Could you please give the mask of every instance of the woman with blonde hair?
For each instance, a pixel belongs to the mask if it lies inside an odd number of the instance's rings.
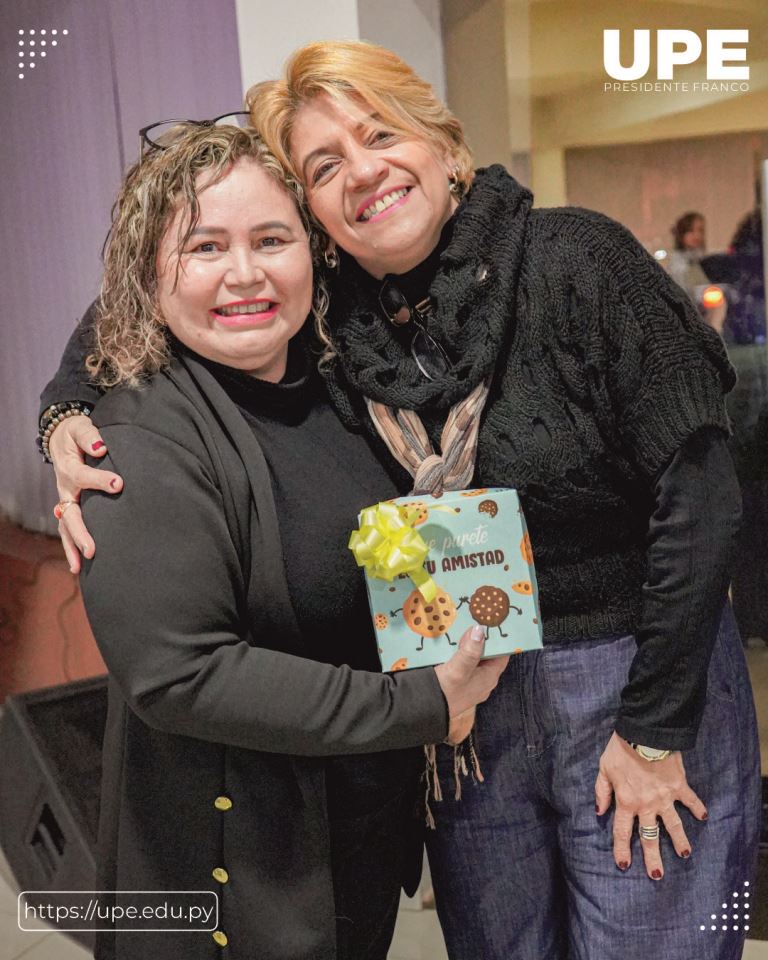
[[[96,958],[194,960],[222,955],[243,960],[386,960],[402,884],[412,888],[422,845],[409,826],[419,794],[419,745],[455,734],[457,719],[491,691],[508,658],[481,660],[483,630],[468,631],[451,662],[391,676],[380,672],[365,596],[343,537],[356,510],[394,491],[363,439],[345,431],[327,405],[312,368],[303,327],[312,304],[312,244],[305,215],[276,162],[253,130],[186,122],[158,140],[146,132],[147,150],[125,176],[106,249],[104,283],[95,311],[89,371],[107,393],[95,409],[93,431],[109,448],[98,469],[108,491],[118,469],[124,485],[116,498],[93,493],[83,499],[83,511],[99,548],[83,567],[81,584],[88,617],[110,673],[99,834],[100,890],[119,892],[100,904]],[[167,891],[168,923],[140,891]],[[125,910],[112,930],[103,911],[110,904]],[[56,509],[64,519],[75,506],[64,497]],[[327,485],[319,489],[313,470],[321,471]],[[194,923],[192,906],[207,909]]]
[[[533,209],[531,194],[499,166],[475,171],[459,123],[423,80],[391,52],[364,42],[322,42],[303,47],[290,58],[283,79],[258,86],[248,95],[252,120],[288,172],[302,183],[312,216],[328,237],[324,253],[330,297],[322,368],[334,404],[348,427],[382,441],[401,470],[399,482],[421,493],[440,493],[454,458],[476,453],[475,484],[518,489],[532,539],[543,617],[544,649],[512,658],[493,697],[478,709],[474,741],[484,779],[431,804],[437,827],[427,838],[438,911],[451,960],[504,960],[514,957],[638,960],[652,953],[674,960],[735,960],[743,946],[744,922],[712,925],[711,914],[730,893],[746,904],[755,872],[759,817],[759,755],[749,678],[725,593],[741,501],[729,454],[723,397],[735,379],[719,337],[701,322],[688,299],[623,227],[603,215],[580,209]],[[77,464],[77,444],[67,427],[60,476],[73,493],[91,481]],[[484,404],[475,452],[471,430],[441,434],[446,419],[464,424]],[[450,747],[437,746],[437,779],[450,778],[456,761]],[[79,543],[89,546],[74,514],[71,532]],[[68,363],[70,383],[78,377],[74,352]]]

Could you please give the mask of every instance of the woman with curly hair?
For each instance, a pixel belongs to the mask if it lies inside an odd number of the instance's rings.
[[[127,174],[114,210],[88,368],[107,393],[93,412],[94,428],[110,450],[98,464],[109,491],[115,470],[124,480],[118,497],[92,493],[83,498],[83,513],[100,546],[83,567],[81,584],[88,617],[110,673],[99,837],[101,890],[115,891],[215,892],[218,909],[186,933],[184,921],[123,921],[97,935],[96,958],[194,960],[220,955],[245,960],[386,960],[403,881],[412,890],[421,860],[421,842],[411,828],[420,770],[420,744],[458,735],[464,714],[490,693],[508,658],[481,660],[482,628],[466,632],[456,655],[445,665],[391,675],[381,674],[364,592],[344,537],[358,509],[395,492],[363,439],[345,431],[326,403],[310,361],[303,328],[312,304],[313,265],[308,221],[277,164],[253,130],[182,123],[171,140],[153,144]],[[143,907],[140,894],[115,894],[111,904]],[[57,507],[64,517],[73,505],[65,499]]]

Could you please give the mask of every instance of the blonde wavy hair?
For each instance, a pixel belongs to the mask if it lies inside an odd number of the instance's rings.
[[[317,261],[325,242],[308,218],[301,184],[285,172],[255,129],[224,125],[208,126],[181,123],[175,128],[166,148],[147,151],[127,172],[112,211],[111,227],[104,247],[104,271],[94,329],[95,345],[85,364],[93,379],[106,388],[125,383],[134,387],[144,378],[166,367],[170,360],[170,345],[167,328],[158,305],[158,281],[156,263],[160,244],[180,204],[190,211],[190,219],[180,221],[177,248],[181,252],[200,216],[196,180],[202,172],[211,172],[209,183],[218,182],[240,158],[252,159],[292,194],[309,237],[313,263]],[[323,319],[329,297],[321,277],[315,284],[312,310],[317,326],[323,331]]]
[[[301,183],[301,174],[291,160],[290,139],[296,115],[302,106],[323,93],[338,101],[351,98],[365,102],[391,129],[425,140],[454,158],[458,199],[467,193],[474,179],[474,161],[460,122],[435,94],[433,88],[392,51],[365,41],[321,41],[308,44],[294,52],[287,62],[282,79],[262,82],[251,87],[246,94],[246,105],[253,125],[293,182]],[[328,305],[327,288],[321,289],[322,311],[316,314],[316,331],[324,350],[320,362],[321,369],[331,363],[336,353],[329,330],[324,320]],[[318,236],[327,239],[321,224],[312,216],[311,221]]]
[[[323,92],[336,100],[352,97],[368,104],[384,123],[401,132],[429,141],[455,158],[459,197],[468,191],[474,176],[473,158],[460,122],[435,94],[433,88],[394,53],[380,46],[365,41],[322,41],[309,44],[296,50],[287,61],[282,79],[258,84],[247,90],[246,99],[252,122],[274,155],[297,181],[302,178],[290,158],[290,138],[294,121],[299,108]]]

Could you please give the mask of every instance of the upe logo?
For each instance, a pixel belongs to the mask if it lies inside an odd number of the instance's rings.
[[[706,67],[708,80],[749,80],[749,65],[735,66],[733,62],[746,61],[746,45],[749,39],[749,30],[713,30],[706,30]],[[606,29],[604,33],[604,67],[609,76],[616,80],[633,81],[645,77],[650,69],[651,51],[651,29],[637,29],[633,31],[633,57],[631,66],[622,65],[620,51],[620,30]],[[673,80],[675,67],[695,63],[701,57],[704,45],[699,35],[693,31],[682,29],[656,30],[657,80]]]

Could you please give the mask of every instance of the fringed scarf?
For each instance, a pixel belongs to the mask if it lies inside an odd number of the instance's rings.
[[[366,402],[372,422],[392,455],[414,478],[412,495],[429,494],[439,497],[444,491],[465,489],[471,482],[474,470],[480,419],[489,392],[489,379],[480,382],[466,397],[451,408],[442,431],[440,442],[441,453],[436,453],[419,416],[413,411],[392,408],[366,397]],[[461,774],[466,777],[471,767],[473,779],[484,782],[473,738],[474,725],[468,737],[460,744],[454,746],[454,762],[455,800],[461,799]],[[432,744],[424,746],[426,761],[426,783],[425,802],[427,826],[435,829],[435,820],[429,805],[430,790],[435,801],[441,801],[443,796],[436,763],[436,746]],[[468,749],[470,768],[465,755]]]

